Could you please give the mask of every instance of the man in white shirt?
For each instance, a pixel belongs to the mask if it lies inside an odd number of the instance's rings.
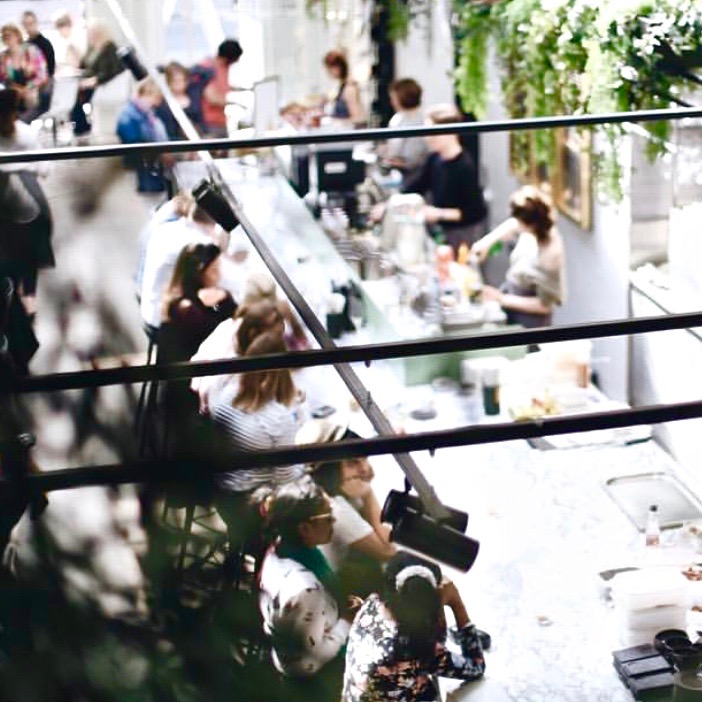
[[[200,207],[195,206],[188,218],[181,218],[174,221],[167,221],[154,228],[149,237],[144,263],[140,295],[141,314],[145,324],[153,328],[161,327],[161,306],[163,295],[172,275],[179,254],[186,245],[193,243],[220,243],[217,236],[218,226]]]

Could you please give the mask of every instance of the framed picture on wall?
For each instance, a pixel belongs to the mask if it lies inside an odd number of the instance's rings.
[[[574,129],[558,129],[556,134],[555,163],[542,163],[536,157],[536,132],[532,130],[510,132],[509,147],[510,172],[524,184],[532,184],[541,188],[553,198],[554,205],[563,213],[577,223],[582,229],[590,230],[592,225],[592,175],[591,132]]]
[[[553,190],[554,204],[566,215],[586,230],[592,229],[592,172],[591,135],[590,131],[568,128],[556,130],[556,161],[553,176]]]

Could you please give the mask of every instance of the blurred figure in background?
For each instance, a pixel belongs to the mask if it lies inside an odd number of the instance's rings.
[[[50,106],[53,89],[53,81],[56,69],[56,63],[54,47],[49,39],[40,32],[37,15],[32,11],[27,10],[22,14],[22,25],[26,33],[28,43],[33,45],[42,52],[47,66],[48,80],[46,84],[39,89],[39,102],[35,110],[35,115],[26,117],[28,122],[35,118],[46,112]]]
[[[75,40],[74,33],[73,19],[68,11],[60,11],[54,15],[53,20],[54,26],[58,34],[58,38],[56,44],[56,76],[60,77],[69,76],[77,76],[80,70],[80,65],[83,53],[80,47],[80,43]]]
[[[48,165],[44,162],[7,164],[0,166],[0,172],[12,174],[3,195],[11,199],[6,202],[0,201],[0,248],[3,257],[11,269],[11,273],[28,314],[32,318],[36,312],[36,292],[38,269],[53,267],[55,262],[51,239],[53,224],[49,205],[37,177],[48,173]],[[0,91],[0,151],[23,151],[40,149],[39,141],[33,129],[18,119],[19,97],[14,89]],[[12,209],[18,205],[26,207],[27,211],[22,216],[13,216]]]
[[[366,122],[366,116],[361,102],[359,84],[349,77],[349,64],[343,52],[336,50],[331,50],[324,56],[323,63],[330,77],[339,82],[338,90],[330,103],[327,113],[332,118],[342,120],[348,120],[355,126],[361,126]]]
[[[6,48],[0,53],[0,83],[4,83],[6,87],[13,88],[17,93],[19,100],[18,106],[20,119],[25,122],[30,122],[40,114],[41,91],[45,90],[50,80],[46,61],[42,52],[35,46],[28,42],[24,42],[20,28],[14,24],[5,24],[0,30],[0,37]]]
[[[138,83],[133,99],[125,107],[119,116],[116,131],[122,143],[131,144],[156,142],[169,140],[166,128],[161,120],[157,115],[156,110],[163,102],[163,95],[153,78],[147,77]],[[158,156],[124,156],[125,167],[136,170],[137,178],[137,191],[141,193],[161,193],[167,190],[167,178],[163,168],[173,165],[174,159],[169,153]]]
[[[238,62],[244,51],[236,39],[227,39],[218,46],[217,56],[213,59],[204,63],[203,66],[212,69],[212,76],[206,84],[202,93],[202,109],[203,121],[206,135],[213,138],[227,137],[227,118],[225,112],[228,92],[233,89],[230,85],[229,76],[231,66]]]
[[[90,133],[92,126],[88,119],[85,108],[91,104],[96,88],[110,81],[125,70],[121,60],[118,55],[116,45],[110,37],[106,28],[100,21],[94,20],[88,25],[87,36],[87,52],[80,62],[79,67],[83,72],[84,77],[80,80],[80,91],[70,117],[74,123],[74,132],[77,137],[86,135]]]
[[[166,82],[174,98],[198,132],[202,132],[204,128],[202,106],[198,100],[190,81],[190,73],[186,67],[177,62],[170,62],[164,69]],[[176,140],[184,138],[183,132],[165,100],[157,108],[156,112],[166,127],[169,139]]]
[[[420,127],[424,125],[424,116],[421,106],[422,88],[416,81],[410,78],[394,80],[389,89],[390,100],[395,113],[388,124],[389,128]],[[410,137],[408,138],[390,139],[381,150],[382,164],[399,169],[404,172],[410,171],[422,164],[428,153],[427,141],[421,137]]]

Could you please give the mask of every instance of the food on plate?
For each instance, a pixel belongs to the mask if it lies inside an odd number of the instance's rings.
[[[553,397],[548,391],[539,396],[533,396],[528,404],[515,405],[510,408],[510,412],[516,421],[526,421],[556,415],[560,412],[560,407]]]
[[[681,572],[688,580],[693,581],[702,581],[702,566],[698,565],[691,565]]]

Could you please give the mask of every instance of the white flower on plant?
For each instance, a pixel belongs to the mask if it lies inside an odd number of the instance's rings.
[[[638,71],[633,67],[628,65],[624,66],[620,69],[620,75],[624,80],[633,82],[638,80],[639,76]]]

